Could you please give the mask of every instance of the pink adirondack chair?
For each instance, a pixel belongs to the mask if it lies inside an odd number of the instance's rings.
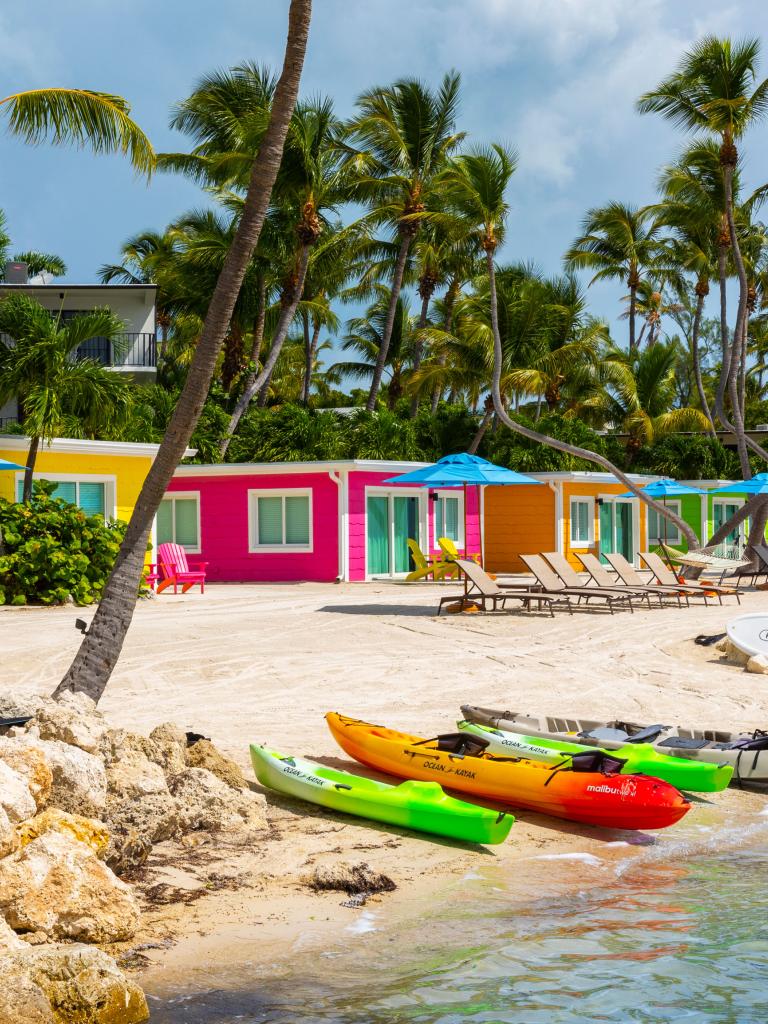
[[[191,564],[196,568],[190,569],[185,550],[181,545],[166,542],[158,547],[159,562],[150,566],[150,572],[147,576],[148,580],[158,580],[157,589],[157,594],[173,585],[173,593],[178,593],[178,586],[182,585],[182,593],[185,593],[195,585],[199,584],[203,594],[205,582],[207,562],[196,562]]]

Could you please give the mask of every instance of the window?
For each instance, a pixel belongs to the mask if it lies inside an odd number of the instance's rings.
[[[451,496],[439,495],[435,504],[435,519],[434,523],[435,531],[434,535],[436,543],[438,538],[445,537],[452,540],[460,545],[463,544],[462,529],[463,525],[461,504],[462,500],[459,496]]]
[[[659,515],[654,509],[648,508],[648,540],[650,547],[663,543],[674,545],[679,544],[681,539],[678,527],[664,517]],[[681,511],[681,505],[679,501],[667,501],[663,503],[672,511],[680,517]]]
[[[570,541],[572,546],[591,546],[594,542],[594,498],[573,498],[570,503]]]
[[[52,496],[78,506],[88,515],[98,515],[106,519],[106,486],[105,482],[79,481],[59,481],[56,486]],[[23,494],[23,479],[18,479],[17,484],[17,500],[21,502]]]
[[[288,550],[308,552],[312,550],[312,507],[311,492],[304,490],[292,490],[278,493],[272,491],[249,491],[249,548],[251,552]]]
[[[158,544],[169,543],[180,544],[188,553],[199,553],[201,549],[200,544],[200,516],[199,493],[173,493],[165,496],[160,503],[156,519],[156,535]]]

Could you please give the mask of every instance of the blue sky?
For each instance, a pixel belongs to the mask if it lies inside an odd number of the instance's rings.
[[[727,3],[703,0],[316,0],[303,84],[305,93],[331,93],[341,115],[351,112],[356,94],[373,85],[411,74],[436,82],[447,68],[457,68],[464,76],[461,125],[476,142],[503,140],[519,148],[520,165],[511,190],[508,241],[502,258],[532,260],[550,274],[559,271],[562,252],[576,235],[585,210],[613,199],[642,204],[652,199],[656,170],[676,154],[680,139],[659,117],[635,115],[633,100],[671,70],[682,51],[703,33],[760,35],[766,41],[764,74],[768,76],[768,5],[749,0]],[[136,0],[125,6],[97,0],[60,0],[55,5],[19,4],[0,10],[0,88],[2,94],[45,85],[83,86],[123,94],[158,150],[183,149],[184,139],[167,129],[170,107],[189,93],[202,73],[249,59],[280,66],[288,0],[219,0],[215,3]],[[68,282],[92,282],[101,263],[116,261],[122,240],[141,229],[160,228],[179,213],[204,201],[201,192],[181,178],[159,175],[147,186],[119,159],[44,146],[33,149],[5,136],[0,137],[0,207],[6,211],[15,249],[38,248],[60,254],[69,265]],[[768,165],[768,122],[745,140],[747,186],[762,182]],[[591,289],[593,312],[614,320],[621,291],[610,284]]]

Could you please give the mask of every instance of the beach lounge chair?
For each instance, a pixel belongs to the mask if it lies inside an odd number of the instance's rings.
[[[428,559],[415,540],[408,538],[407,542],[415,568],[405,578],[407,582],[411,582],[431,577],[436,581],[447,576],[456,577],[459,571],[455,563],[448,563],[440,559]]]
[[[202,595],[204,588],[208,562],[197,562],[192,564],[197,568],[191,569],[184,549],[180,544],[165,543],[158,547],[158,562],[150,566],[150,574],[158,569],[161,578],[156,590],[159,594],[173,585],[173,593],[178,593],[178,585],[182,586],[182,594],[186,592],[196,585],[200,586]]]
[[[677,579],[675,573],[666,565],[659,555],[651,552],[640,552],[640,557],[654,575],[660,584],[673,586]],[[706,604],[706,597],[715,595],[722,606],[722,596],[735,596],[740,605],[740,598],[738,589],[733,587],[722,587],[718,584],[697,580],[686,580],[685,585],[704,595]]]
[[[615,553],[605,553],[605,557],[620,579],[630,587],[651,587],[660,594],[685,600],[687,606],[689,606],[689,597],[694,596],[700,596],[700,591],[683,584],[670,585],[652,584],[642,578],[637,571],[622,555]]]
[[[437,542],[441,550],[446,561],[451,562],[455,562],[464,557],[472,560],[477,564],[481,564],[481,557],[479,553],[470,554],[462,556],[458,550],[453,540],[445,537],[440,537]]]
[[[583,582],[580,576],[573,568],[563,554],[556,552],[543,552],[542,556],[549,564],[566,586],[573,588],[581,588],[587,586],[591,590],[612,593],[617,593],[625,595],[640,601],[646,601],[650,609],[650,597],[648,593],[630,589],[610,579],[607,584],[593,587],[588,583]]]
[[[580,603],[583,598],[587,603],[591,600],[597,600],[605,602],[610,611],[614,615],[614,605],[624,605],[633,613],[632,598],[631,593],[619,593],[615,591],[604,591],[581,585],[574,587],[567,586],[555,573],[541,555],[519,555],[520,558],[544,589],[544,593],[566,595],[576,597]]]
[[[577,556],[595,584],[602,589],[625,589],[640,597],[648,597],[650,606],[650,597],[654,596],[658,598],[660,606],[663,606],[663,599],[666,595],[659,592],[658,588],[649,584],[640,584],[629,587],[619,580],[614,578],[596,556],[588,553],[579,553]],[[681,596],[677,594],[670,594],[669,597],[676,599],[681,606]]]
[[[521,601],[529,611],[533,602],[538,602],[539,609],[543,603],[549,607],[550,615],[554,616],[553,605],[562,604],[566,606],[570,614],[573,614],[569,596],[557,594],[547,594],[537,590],[522,590],[516,587],[502,588],[476,562],[464,559],[458,559],[455,564],[460,569],[464,579],[464,594],[457,596],[447,596],[440,599],[437,615],[440,615],[444,605],[461,602],[461,607],[473,603],[479,604],[483,611],[487,611],[489,602],[493,611],[497,610],[499,605],[504,608],[506,601],[511,599]]]

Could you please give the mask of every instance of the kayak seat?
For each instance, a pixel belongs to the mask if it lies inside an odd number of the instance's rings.
[[[659,742],[658,746],[680,749],[691,749],[689,750],[701,749],[709,746],[709,741],[705,739],[687,738],[677,736],[673,736]]]
[[[628,743],[650,743],[657,739],[659,735],[670,727],[665,725],[658,724],[649,726],[630,735],[628,739]]]
[[[460,756],[481,756],[489,745],[489,741],[481,737],[474,735],[460,732],[440,735],[434,740],[426,742],[436,742],[438,750]]]
[[[627,742],[630,738],[627,732],[623,730],[610,727],[599,727],[592,730],[578,733],[578,738],[602,741]]]

